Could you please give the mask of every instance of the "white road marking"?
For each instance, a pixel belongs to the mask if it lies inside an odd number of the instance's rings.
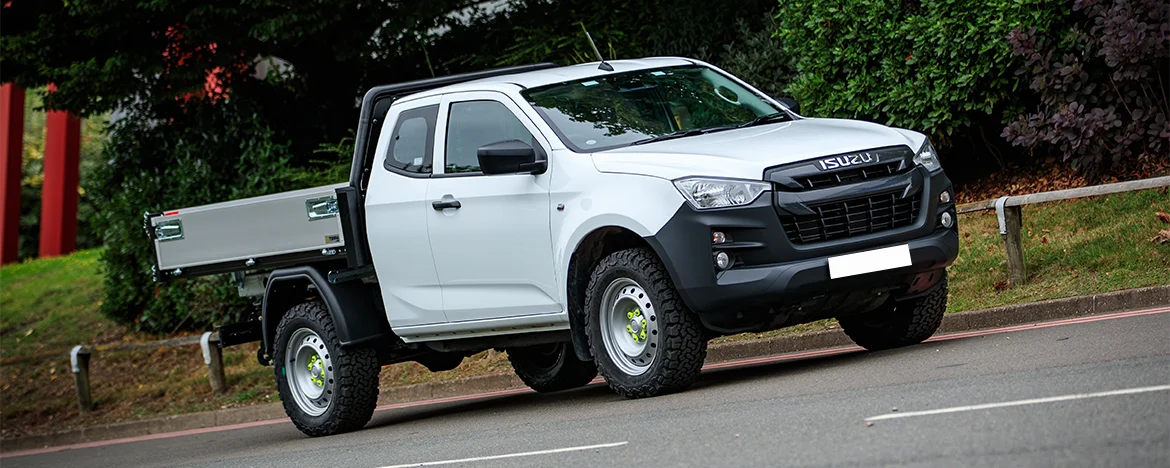
[[[955,407],[932,410],[887,414],[866,418],[865,421],[874,421],[943,414],[999,408],[1066,401],[1102,397],[1136,394],[1163,391],[1170,391],[1170,385],[1160,385],[1158,386],[1144,387],[1093,393],[1076,394],[1006,402]]]
[[[628,441],[621,442],[583,446],[518,453],[490,456],[460,459],[417,463],[386,466],[380,468],[397,468],[420,467],[483,461],[549,454],[595,449],[616,447],[628,444]]]

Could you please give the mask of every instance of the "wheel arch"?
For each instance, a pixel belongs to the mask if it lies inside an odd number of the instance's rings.
[[[327,306],[342,346],[357,345],[393,336],[377,288],[358,281],[330,283],[323,272],[311,265],[274,270],[269,276],[262,304],[262,355],[270,361],[273,350],[276,328],[284,314],[294,306],[316,296]]]
[[[592,356],[589,350],[584,321],[584,300],[591,273],[602,259],[615,252],[631,248],[643,247],[651,249],[657,255],[661,255],[645,238],[628,228],[616,225],[607,225],[594,229],[580,239],[570,255],[565,278],[566,297],[573,347],[578,359],[585,361],[592,361]]]

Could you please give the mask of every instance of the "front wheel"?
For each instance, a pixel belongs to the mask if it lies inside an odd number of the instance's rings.
[[[585,300],[585,318],[591,352],[600,371],[612,390],[627,398],[650,397],[679,391],[688,387],[697,379],[706,355],[706,342],[697,315],[688,309],[678,296],[665,268],[652,251],[644,248],[635,248],[616,252],[603,259],[592,273]]]
[[[580,387],[589,383],[597,374],[597,370],[592,362],[578,360],[570,343],[554,343],[550,344],[511,348],[507,349],[508,358],[518,377],[528,386],[538,392],[553,392]]]
[[[933,335],[941,324],[946,309],[948,289],[945,271],[941,282],[929,293],[913,299],[887,304],[874,311],[854,316],[840,317],[838,321],[842,329],[857,345],[872,351],[889,349],[921,343]]]
[[[314,301],[296,305],[283,316],[276,330],[274,361],[275,380],[286,413],[298,429],[310,436],[324,436],[361,429],[372,416],[377,400],[379,367],[375,350],[367,347],[342,347],[327,307],[323,303]]]

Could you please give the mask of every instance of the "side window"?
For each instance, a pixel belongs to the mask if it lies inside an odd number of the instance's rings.
[[[432,170],[434,134],[439,105],[432,105],[402,112],[399,116],[392,134],[388,152],[384,165],[388,170],[410,174],[430,174]]]
[[[531,145],[535,143],[532,135],[509,109],[500,102],[487,100],[456,102],[451,104],[446,138],[445,165],[445,173],[475,173],[480,171],[477,153],[478,148],[493,143],[509,140],[519,140]]]

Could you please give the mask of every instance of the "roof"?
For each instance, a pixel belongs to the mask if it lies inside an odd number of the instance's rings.
[[[696,64],[692,60],[676,57],[654,57],[650,58],[606,61],[615,69],[611,71],[605,71],[598,68],[600,62],[593,62],[490,77],[432,89],[412,96],[416,97],[443,94],[452,92],[490,89],[502,84],[514,85],[526,88],[530,88],[616,73],[648,69]]]

